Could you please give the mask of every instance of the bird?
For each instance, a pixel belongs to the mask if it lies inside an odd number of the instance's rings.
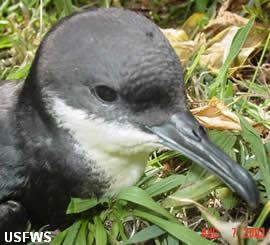
[[[161,147],[177,151],[186,156],[218,177],[253,208],[257,207],[260,201],[256,184],[251,175],[209,140],[206,130],[201,126],[188,109],[183,80],[183,73],[180,62],[172,47],[157,25],[144,16],[129,10],[114,8],[99,8],[82,10],[60,20],[45,36],[38,48],[26,80],[8,80],[0,82],[0,234],[9,231],[23,231],[29,220],[34,228],[49,224],[52,229],[66,226],[69,221],[65,212],[72,197],[85,198],[99,198],[103,196],[113,197],[124,187],[134,185],[142,176],[150,153]]]

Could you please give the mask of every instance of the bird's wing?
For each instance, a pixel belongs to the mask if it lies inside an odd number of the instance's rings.
[[[23,85],[23,81],[19,80],[17,81],[0,81],[0,203],[5,200],[10,196],[18,191],[18,187],[22,184],[23,178],[20,174],[22,167],[18,166],[18,159],[20,152],[16,151],[15,144],[14,136],[15,132],[15,126],[12,122],[12,118],[15,112],[13,109],[18,97],[17,95]]]
[[[0,152],[0,203],[12,197],[15,197],[16,193],[20,190],[22,183],[23,185],[24,178],[22,173],[23,169],[23,167],[19,167],[17,162],[18,154],[13,148],[14,147],[4,146],[6,147],[1,147]]]

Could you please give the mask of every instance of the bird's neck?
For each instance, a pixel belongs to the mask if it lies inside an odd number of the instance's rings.
[[[152,143],[158,141],[155,136],[148,134],[132,126],[128,122],[124,125],[117,122],[106,121],[106,119],[97,116],[80,109],[74,108],[68,105],[60,98],[54,97],[50,109],[53,116],[54,117],[59,128],[64,129],[72,137],[75,151],[88,160],[91,164],[95,163],[94,166],[98,171],[104,173],[105,178],[109,180],[110,186],[107,190],[108,193],[113,194],[117,193],[121,187],[134,185],[143,173],[149,154],[158,146]]]

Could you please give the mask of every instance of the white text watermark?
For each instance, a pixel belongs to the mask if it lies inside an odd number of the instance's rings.
[[[44,232],[5,232],[5,242],[8,243],[18,243],[30,241],[34,243],[37,242],[51,242],[52,240],[52,232],[46,231]]]

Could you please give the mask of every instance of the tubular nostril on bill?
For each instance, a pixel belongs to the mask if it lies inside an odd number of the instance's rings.
[[[197,141],[201,141],[201,138],[198,133],[197,130],[192,129],[192,133],[193,139],[195,139]]]

